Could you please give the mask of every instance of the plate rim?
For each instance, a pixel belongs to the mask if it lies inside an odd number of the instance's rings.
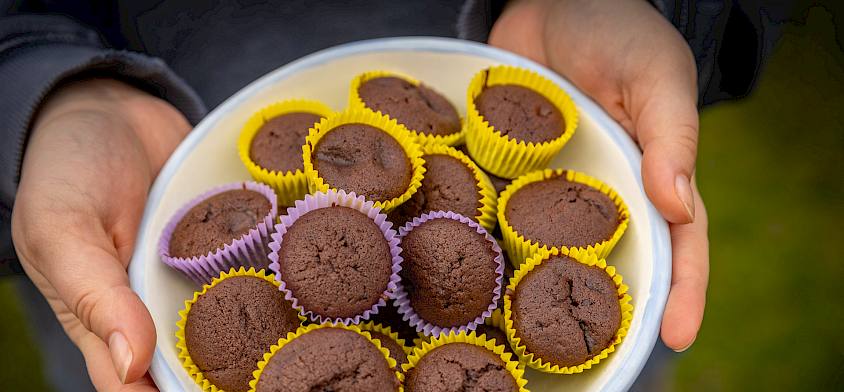
[[[353,42],[327,48],[295,60],[272,71],[245,86],[206,115],[193,129],[174,151],[160,171],[149,192],[128,271],[130,286],[146,305],[145,277],[143,271],[143,260],[147,251],[142,245],[145,241],[145,229],[163,197],[164,192],[180,165],[191,151],[208,135],[212,127],[224,114],[273,83],[313,66],[341,58],[360,54],[387,51],[415,51],[457,53],[481,56],[501,63],[510,64],[535,70],[563,87],[577,104],[580,111],[589,112],[595,122],[608,131],[608,135],[620,148],[635,177],[646,206],[646,211],[651,221],[651,232],[654,264],[648,298],[644,306],[636,306],[652,310],[643,316],[642,325],[636,337],[641,348],[630,352],[620,366],[616,377],[602,387],[607,391],[622,391],[630,388],[643,368],[656,342],[671,280],[671,244],[667,223],[649,200],[642,187],[641,164],[641,153],[627,133],[596,103],[566,79],[542,65],[519,55],[481,43],[453,38],[412,36],[380,38]],[[177,377],[167,365],[160,348],[157,343],[149,371],[158,388],[165,391],[178,390],[180,385]]]

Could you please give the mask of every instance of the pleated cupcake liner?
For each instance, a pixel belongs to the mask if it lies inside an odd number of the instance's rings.
[[[209,283],[222,272],[232,268],[251,267],[258,269],[266,268],[269,262],[267,256],[269,252],[268,244],[273,228],[273,223],[277,216],[277,197],[273,190],[267,185],[253,182],[238,182],[218,186],[207,191],[187,203],[176,212],[165,227],[159,241],[159,256],[163,263],[179,271],[199,285]],[[192,208],[211,197],[231,190],[248,190],[257,192],[266,197],[271,204],[270,212],[259,221],[257,225],[239,238],[234,238],[222,247],[203,255],[188,258],[174,257],[169,254],[170,241],[177,225]]]
[[[297,331],[288,333],[286,337],[280,338],[277,344],[273,345],[268,352],[264,354],[263,359],[257,363],[257,369],[253,373],[253,379],[249,383],[250,387],[249,392],[255,392],[262,373],[273,356],[287,344],[299,337],[318,329],[327,328],[339,328],[352,331],[363,336],[370,342],[377,347],[379,351],[383,354],[388,364],[391,369],[396,369],[396,361],[390,357],[388,349],[382,345],[378,339],[373,338],[369,332],[361,329],[356,325],[352,325],[340,322],[324,322],[317,324],[312,324],[300,327]],[[403,386],[404,376],[400,371],[396,371],[395,374],[399,382],[398,392],[403,392]]]
[[[279,172],[261,167],[251,159],[250,153],[252,141],[257,133],[267,122],[276,117],[292,113],[310,113],[323,117],[327,117],[333,114],[333,110],[321,102],[312,100],[288,100],[272,104],[263,108],[251,116],[244,125],[237,142],[238,155],[249,173],[254,180],[269,185],[277,192],[279,206],[292,206],[295,200],[301,199],[308,191],[308,182],[303,170]]]
[[[396,72],[380,70],[373,70],[358,75],[352,80],[349,91],[349,107],[355,109],[372,110],[363,101],[359,94],[359,89],[361,85],[370,80],[383,77],[394,77],[402,79],[416,86],[420,85],[420,81],[410,76]],[[444,135],[438,135],[428,134],[412,129],[407,128],[414,136],[419,144],[423,146],[436,144],[437,145],[455,146],[463,143],[465,136],[465,122],[461,117],[461,130],[455,133]],[[377,111],[375,112],[389,117],[388,114]]]
[[[469,344],[484,348],[498,356],[503,362],[507,371],[513,376],[519,388],[519,392],[528,392],[526,385],[528,382],[524,375],[525,371],[524,368],[518,361],[514,360],[513,354],[506,352],[504,345],[496,345],[494,340],[488,339],[483,335],[479,336],[473,331],[461,331],[459,332],[451,331],[446,334],[442,334],[427,341],[420,342],[420,345],[414,348],[413,352],[408,358],[409,363],[402,365],[402,370],[406,374],[417,366],[418,364],[428,353],[437,348],[448,344],[461,343]]]
[[[402,125],[386,116],[367,109],[356,109],[352,108],[322,119],[315,127],[311,129],[303,147],[304,172],[307,178],[310,193],[325,192],[330,189],[339,190],[324,180],[314,165],[314,159],[313,155],[316,147],[323,137],[341,125],[352,124],[363,124],[379,129],[393,138],[402,148],[411,166],[411,178],[407,189],[400,196],[387,200],[375,200],[373,205],[387,213],[406,201],[417,191],[420,186],[425,170],[421,147],[416,141],[415,137]],[[348,192],[353,192],[353,190],[344,190]]]
[[[399,284],[394,304],[404,319],[419,332],[427,336],[436,336],[443,333],[472,331],[487,318],[492,314],[502,293],[504,265],[500,247],[494,238],[481,226],[471,219],[451,211],[433,211],[415,218],[399,230],[399,237],[403,238],[415,228],[430,220],[437,219],[451,219],[467,225],[483,236],[489,241],[495,253],[496,273],[496,285],[493,291],[493,298],[487,309],[465,325],[449,327],[441,327],[425,320],[413,309],[409,296],[402,284]]]
[[[542,251],[525,262],[516,272],[514,277],[506,289],[506,294],[504,298],[504,328],[511,347],[518,357],[520,361],[530,367],[546,373],[567,374],[581,373],[585,370],[590,369],[615,351],[616,347],[621,344],[631,325],[633,308],[632,299],[628,292],[628,286],[623,283],[623,279],[613,266],[608,266],[605,260],[597,257],[594,253],[587,252],[577,248],[567,249],[559,249],[555,248],[548,251]],[[616,285],[621,314],[620,326],[609,346],[585,362],[575,366],[561,366],[547,361],[528,351],[526,346],[522,344],[514,325],[511,296],[515,293],[518,285],[526,275],[551,257],[559,255],[567,256],[585,265],[598,267],[606,272]]]
[[[471,155],[479,165],[487,171],[499,177],[511,179],[531,171],[547,167],[551,159],[558,153],[574,134],[578,124],[578,113],[574,103],[565,91],[549,80],[530,70],[511,66],[496,66],[481,71],[474,76],[470,83],[467,92],[466,142]],[[560,110],[565,122],[565,129],[560,136],[550,141],[538,143],[520,141],[503,134],[490,125],[479,112],[474,101],[486,87],[505,84],[514,84],[530,89],[542,95]]]
[[[403,352],[407,357],[411,354],[413,349],[407,345],[405,340],[399,337],[398,333],[394,332],[390,327],[390,326],[372,321],[367,321],[355,325],[364,331],[380,333],[388,337],[401,347]],[[400,365],[397,363],[396,369],[400,371]],[[379,338],[373,337],[374,340]]]
[[[193,305],[197,300],[209,290],[228,278],[242,276],[246,276],[258,278],[266,281],[278,287],[279,283],[271,276],[266,274],[263,269],[258,271],[251,267],[248,270],[242,267],[237,270],[233,268],[226,272],[222,272],[218,277],[216,277],[208,284],[203,285],[202,290],[194,292],[192,299],[185,301],[185,306],[183,310],[179,311],[179,319],[176,332],[178,356],[183,367],[189,375],[204,392],[223,392],[223,390],[214,385],[211,381],[207,379],[201,370],[194,362],[189,352],[185,336],[185,328],[188,316]],[[304,321],[304,318],[300,317],[300,322]]]
[[[583,184],[599,191],[612,200],[618,211],[619,222],[617,228],[609,239],[584,247],[577,248],[594,254],[599,258],[605,259],[622,237],[629,224],[630,214],[624,201],[616,191],[602,182],[584,173],[563,169],[545,169],[526,174],[514,180],[500,195],[499,199],[497,216],[503,239],[503,245],[513,266],[517,268],[525,260],[542,251],[546,251],[556,248],[552,246],[527,239],[510,225],[506,217],[506,211],[507,205],[513,195],[528,184],[554,178],[563,177],[568,181]]]
[[[472,172],[476,180],[479,189],[480,203],[477,214],[474,218],[478,222],[488,231],[493,230],[497,223],[497,205],[498,195],[489,177],[465,154],[455,148],[443,145],[434,144],[425,146],[422,149],[424,155],[446,155],[454,158],[458,160],[468,167]]]
[[[326,192],[318,192],[312,195],[306,195],[303,200],[297,200],[294,206],[287,209],[287,214],[280,217],[280,223],[276,224],[275,229],[271,236],[269,260],[271,261],[269,269],[275,273],[275,277],[280,283],[280,290],[284,292],[285,298],[292,303],[294,308],[314,322],[319,323],[328,322],[339,322],[347,324],[357,324],[364,320],[369,320],[372,314],[378,314],[378,309],[386,306],[386,300],[394,298],[399,287],[401,265],[402,259],[401,254],[400,240],[387,217],[372,201],[368,201],[362,196],[340,190],[330,190]],[[333,206],[339,206],[351,208],[362,213],[374,221],[383,234],[385,240],[389,246],[391,257],[391,276],[380,299],[369,309],[360,314],[353,317],[340,318],[324,316],[302,306],[295,294],[287,286],[285,278],[281,273],[279,253],[284,237],[288,230],[299,218],[312,211]]]

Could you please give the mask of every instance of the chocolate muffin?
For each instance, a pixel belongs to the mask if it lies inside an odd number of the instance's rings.
[[[486,87],[475,99],[475,105],[479,113],[495,130],[512,139],[532,143],[539,143],[551,141],[561,136],[565,129],[565,121],[559,109],[544,96],[528,88],[511,84]]]
[[[411,163],[401,145],[390,135],[375,127],[363,124],[345,124],[332,129],[315,145],[313,155],[314,167],[322,178],[332,187],[365,196],[368,200],[379,201],[386,201],[400,196],[409,188],[412,175]]]
[[[406,201],[389,214],[389,220],[399,227],[416,217],[431,211],[452,211],[473,219],[478,215],[478,210],[481,206],[481,195],[477,180],[472,169],[455,157],[443,154],[423,155],[426,170],[421,187]]]
[[[598,354],[612,343],[621,321],[621,314],[617,288],[608,274],[598,267],[585,265],[565,256],[555,256],[544,261],[520,281],[511,297],[513,325],[517,336],[529,352],[546,362],[561,366],[575,366],[583,363]]]
[[[484,348],[466,343],[451,343],[435,348],[423,356],[413,369],[407,374],[404,386],[407,392],[481,391],[488,392],[514,392],[519,390],[517,382],[513,376],[506,368],[506,364],[499,356]]]
[[[303,170],[302,149],[309,131],[322,117],[313,113],[295,112],[275,117],[266,122],[253,137],[249,152],[250,158],[259,166],[268,170],[283,173],[290,171]]]
[[[497,254],[492,245],[484,236],[468,225],[452,219],[444,218],[436,218],[427,221],[416,227],[402,238],[402,246],[404,258],[401,274],[402,282],[411,306],[416,314],[425,321],[441,328],[447,328],[463,326],[473,321],[488,309],[494,298],[494,290],[497,286],[496,258]]]
[[[423,84],[415,85],[403,79],[395,77],[378,77],[362,83],[358,89],[358,95],[367,107],[375,111],[379,111],[398,121],[409,129],[418,132],[431,135],[447,135],[459,132],[461,128],[460,118],[456,109],[445,97]]]
[[[498,328],[484,324],[480,324],[476,327],[475,331],[478,336],[482,335],[486,335],[486,338],[490,340],[494,340],[496,345],[503,345],[506,352],[513,352],[510,346],[506,336],[505,332]]]
[[[395,340],[389,336],[379,332],[373,331],[368,331],[373,339],[378,339],[383,347],[389,349],[390,357],[397,361],[396,368],[400,370],[401,365],[408,362],[407,356],[402,346]]]
[[[382,308],[379,308],[379,313],[373,316],[373,321],[390,327],[393,332],[397,333],[399,337],[409,343],[420,336],[419,335],[415,328],[411,327],[409,323],[403,320],[403,316],[398,311],[392,301],[388,301],[386,306]]]
[[[266,351],[282,337],[298,328],[300,321],[296,312],[275,285],[263,279],[251,276],[234,276],[225,279],[200,296],[188,312],[185,327],[185,341],[189,355],[206,379],[219,388],[226,391],[247,391],[256,365]]]
[[[553,247],[585,247],[611,239],[620,222],[619,212],[613,201],[605,194],[584,184],[567,181],[564,175],[528,184],[513,193],[506,206],[505,216],[511,227],[528,240]]]
[[[347,207],[334,206],[310,211],[297,219],[283,236],[279,253],[279,270],[281,278],[305,311],[311,311],[320,316],[332,318],[348,318],[357,316],[370,309],[381,299],[387,289],[392,270],[392,258],[389,245],[378,225],[364,213]]]
[[[202,256],[222,248],[255,228],[271,212],[272,204],[263,194],[254,191],[243,189],[238,189],[220,193],[203,201],[189,210],[176,226],[172,234],[169,245],[169,253],[170,257],[187,258]]]
[[[362,335],[350,330],[329,327],[312,330],[294,339],[279,349],[269,360],[259,377],[256,387],[256,392],[300,392],[323,391],[373,392],[398,391],[399,383],[395,373],[380,350]]]

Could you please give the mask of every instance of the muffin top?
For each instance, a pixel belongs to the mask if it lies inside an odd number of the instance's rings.
[[[271,211],[272,206],[269,200],[262,194],[254,191],[243,189],[224,191],[201,202],[189,210],[177,224],[172,234],[169,245],[169,253],[171,257],[187,258],[205,255],[222,248],[255,228]]]
[[[512,228],[527,239],[545,245],[556,247],[584,247],[602,242],[611,238],[619,224],[619,215],[617,207],[609,197],[598,190],[583,184],[567,181],[563,175],[528,184],[513,193],[506,207],[505,216]]]
[[[232,276],[221,281],[198,298],[188,313],[185,326],[185,341],[190,357],[208,380],[216,386],[226,391],[245,391],[249,389],[248,383],[252,378],[252,373],[265,352],[282,337],[298,328],[301,323],[296,312],[275,285],[260,278],[249,276]]]
[[[473,219],[475,218],[481,205],[480,188],[472,170],[457,158],[447,155],[435,154],[423,156],[426,170],[421,187],[414,193],[410,199],[403,203],[389,214],[389,220],[399,227],[416,217],[431,211],[452,211]]]
[[[496,131],[515,140],[536,143],[548,142],[561,136],[565,129],[565,122],[560,110],[542,95],[528,88],[511,84],[486,87],[475,99],[475,105],[479,113]]]
[[[283,173],[290,171],[303,170],[302,149],[309,131],[322,117],[313,113],[299,112],[293,112],[275,117],[266,122],[253,137],[249,152],[250,158],[259,166],[268,170]]]
[[[399,383],[395,373],[380,350],[362,335],[346,329],[328,327],[313,330],[294,339],[283,346],[271,357],[261,374],[256,386],[256,392],[301,392],[324,391],[367,392],[398,391]]]
[[[400,369],[402,364],[407,363],[408,359],[403,347],[395,340],[389,336],[382,333],[370,330],[368,331],[373,339],[378,339],[381,343],[381,345],[389,350],[390,357],[397,361],[396,368]]]
[[[519,390],[515,377],[506,369],[504,361],[496,354],[484,348],[465,343],[451,343],[435,348],[423,356],[413,369],[406,375],[405,388],[407,392],[452,391],[514,392]]]
[[[401,145],[391,136],[385,132],[372,126],[361,124],[344,124],[333,129],[323,136],[314,148],[313,155],[314,167],[322,178],[332,187],[365,196],[368,200],[385,201],[401,196],[408,188],[411,182],[412,170],[411,164]]]
[[[361,212],[347,207],[333,206],[310,211],[297,219],[283,236],[279,252],[279,270],[282,279],[304,309],[325,317],[336,318],[354,317],[370,309],[380,300],[387,289],[392,270],[392,258],[389,245],[383,233],[373,220]]]
[[[358,89],[358,94],[366,106],[375,111],[380,111],[404,125],[411,130],[431,135],[446,135],[456,133],[461,130],[460,118],[456,109],[445,97],[423,84],[415,85],[403,79],[395,77],[378,77],[362,83]]]
[[[427,221],[416,227],[402,238],[402,246],[404,258],[401,274],[403,286],[407,292],[411,307],[423,319],[432,324],[443,328],[458,327],[470,323],[488,309],[494,298],[493,292],[497,285],[496,258],[497,254],[492,245],[484,236],[468,225],[452,219],[444,218],[436,218]]]
[[[516,335],[527,350],[545,361],[561,366],[576,366],[589,360],[611,344],[620,325],[621,313],[616,286],[608,274],[598,267],[585,265],[565,256],[558,256],[544,261],[521,279],[511,298],[512,314]]]

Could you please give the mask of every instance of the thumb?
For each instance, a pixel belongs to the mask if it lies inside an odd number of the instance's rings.
[[[40,263],[42,273],[55,289],[60,298],[86,329],[92,332],[107,345],[115,369],[121,382],[125,384],[136,381],[144,375],[149,367],[154,349],[156,337],[154,325],[151,316],[142,301],[130,288],[125,267],[117,258],[117,252],[113,248],[80,241],[57,241],[57,246],[49,246]],[[61,253],[53,251],[61,248]]]
[[[696,77],[694,61],[681,61],[667,62],[659,69],[649,73],[653,77],[640,77],[631,88],[633,96],[632,112],[636,136],[643,151],[642,170],[644,188],[649,198],[666,219],[673,223],[689,223],[694,221],[695,212],[691,181],[695,166],[697,151],[699,123],[696,103],[697,99]]]

